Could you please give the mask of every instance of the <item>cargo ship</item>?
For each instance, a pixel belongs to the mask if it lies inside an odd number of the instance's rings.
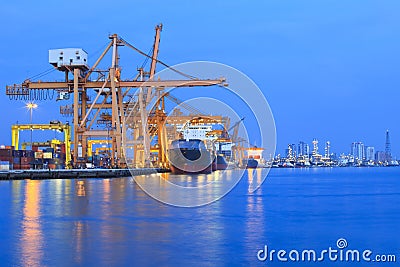
[[[261,167],[258,165],[262,165],[263,160],[262,155],[264,149],[253,146],[254,147],[248,148],[245,150],[247,155],[247,157],[242,160],[242,167],[247,168],[254,168]]]
[[[212,172],[213,159],[214,157],[212,151],[208,150],[203,140],[197,139],[180,139],[172,141],[172,142],[168,151],[168,160],[169,158],[171,172],[174,174],[195,174],[204,173],[208,174]]]
[[[224,156],[222,155],[218,155],[214,158],[213,165],[213,171],[216,170],[223,170],[227,169],[228,165],[226,161]]]

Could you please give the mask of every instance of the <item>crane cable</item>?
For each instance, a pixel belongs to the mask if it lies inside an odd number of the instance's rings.
[[[56,70],[53,66],[52,68],[46,70],[40,73],[30,77],[25,80],[30,80],[37,79],[51,73]]]
[[[153,47],[152,47],[147,54],[145,59],[141,67],[143,69],[146,65],[150,57],[151,59],[151,56],[150,56],[153,51]]]
[[[152,57],[153,56],[148,55],[139,49],[132,45],[122,38],[119,39],[126,45],[139,53],[144,56],[149,58],[150,59],[154,60],[162,65],[183,76],[192,80],[198,80],[198,78],[194,76],[190,75],[187,74],[180,71],[157,59]]]

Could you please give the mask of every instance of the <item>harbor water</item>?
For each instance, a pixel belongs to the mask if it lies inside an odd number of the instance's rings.
[[[399,237],[400,214],[400,168],[395,167],[379,168],[320,168],[298,169],[272,169],[262,186],[253,193],[249,191],[249,185],[261,172],[257,170],[246,170],[242,178],[229,194],[210,204],[194,208],[179,208],[156,201],[141,190],[133,178],[40,180],[0,181],[0,266],[350,266],[396,266],[400,260],[400,241]],[[395,255],[397,262],[388,263],[355,261],[349,262],[340,259],[332,260],[327,257],[321,261],[289,260],[288,251],[314,250],[318,252],[331,247],[338,250],[338,240],[346,241],[346,248],[359,251],[372,250],[371,258],[376,255]],[[263,261],[256,255],[267,246],[271,250],[285,250],[287,261],[267,258]],[[191,177],[163,174],[166,179],[180,183],[189,177],[192,184],[204,183],[204,176],[200,175]],[[220,170],[212,175],[221,175]]]

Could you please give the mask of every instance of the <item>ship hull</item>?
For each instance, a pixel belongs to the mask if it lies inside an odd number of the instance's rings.
[[[209,150],[187,149],[170,149],[168,152],[169,159],[171,172],[174,174],[201,174],[203,173],[208,174],[212,172],[212,155]]]
[[[223,170],[227,169],[228,165],[225,159],[222,155],[217,155],[215,161],[214,159],[215,166],[215,170]]]
[[[171,164],[170,169],[172,174],[208,174],[212,173],[212,167],[211,165],[204,169],[200,171],[194,167],[191,171],[190,167],[191,167],[190,165],[179,168]]]

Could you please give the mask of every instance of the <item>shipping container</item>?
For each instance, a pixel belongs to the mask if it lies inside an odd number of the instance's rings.
[[[55,163],[54,159],[43,159],[43,162],[49,164],[55,164]]]
[[[0,161],[5,161],[12,162],[13,161],[13,157],[11,156],[0,156]]]
[[[35,158],[38,159],[42,159],[43,157],[43,152],[41,151],[37,151],[39,152],[35,152]]]
[[[10,164],[9,163],[5,164],[1,164],[0,162],[0,171],[6,171],[10,170]]]
[[[10,168],[10,162],[8,161],[0,161],[0,171],[8,171]]]
[[[21,164],[29,164],[33,162],[34,160],[34,158],[32,157],[23,157],[19,158],[21,159]]]
[[[53,153],[51,152],[44,152],[43,154],[43,158],[46,159],[52,159],[53,157]]]
[[[65,144],[61,144],[60,147],[61,149],[61,153],[65,154],[66,152],[65,148]]]
[[[13,168],[16,170],[27,170],[31,169],[31,165],[29,164],[14,164]]]
[[[49,152],[54,153],[54,148],[48,147],[49,148],[46,148],[42,151],[46,152]]]
[[[54,158],[62,159],[65,160],[66,156],[65,154],[61,153],[55,153],[54,156]]]
[[[4,157],[9,156],[7,157],[12,157],[13,150],[11,149],[0,149],[0,156],[2,157]]]
[[[48,164],[48,168],[51,169],[56,169],[56,164]]]
[[[26,150],[24,156],[27,157],[32,157],[33,159],[35,151],[31,150]]]
[[[45,160],[41,159],[36,159],[32,162],[35,164],[43,164],[43,161]]]
[[[12,156],[15,157],[21,157],[22,155],[22,150],[15,150],[12,152]]]

